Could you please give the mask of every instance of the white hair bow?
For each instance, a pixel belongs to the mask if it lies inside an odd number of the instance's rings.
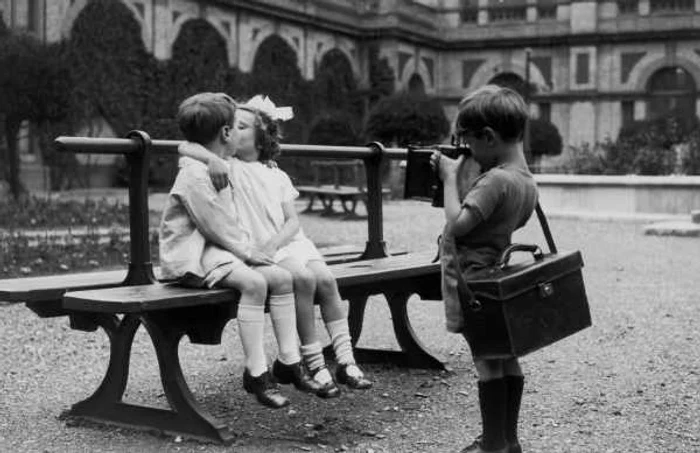
[[[267,96],[257,95],[242,105],[244,106],[264,113],[274,120],[286,121],[292,119],[294,115],[292,107],[287,106],[283,107],[277,107]]]

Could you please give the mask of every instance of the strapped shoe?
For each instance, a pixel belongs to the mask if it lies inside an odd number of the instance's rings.
[[[269,371],[265,371],[262,375],[255,377],[251,376],[248,370],[246,369],[243,376],[243,388],[249,393],[254,394],[259,402],[264,405],[276,409],[289,405],[290,401],[279,392],[279,387],[274,381]]]
[[[358,366],[354,364],[340,364],[336,370],[336,377],[338,382],[347,386],[353,389],[368,389],[372,387],[372,382],[363,376],[353,376],[348,374],[347,371],[348,366]]]
[[[272,373],[276,380],[281,384],[293,384],[298,390],[311,393],[318,393],[321,389],[322,385],[314,380],[310,377],[301,361],[293,364],[288,365],[283,363],[276,359],[272,368]]]
[[[319,382],[315,379],[319,372],[323,370],[327,370],[326,365],[324,365],[316,369],[310,371],[313,382],[320,388],[315,392],[318,397],[324,398],[331,398],[338,397],[341,392],[336,384],[331,375],[331,379],[328,383],[323,384]]]

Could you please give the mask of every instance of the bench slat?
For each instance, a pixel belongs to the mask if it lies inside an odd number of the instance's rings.
[[[111,313],[137,313],[155,310],[196,306],[204,304],[224,303],[238,297],[236,291],[221,289],[212,290],[183,288],[169,284],[155,284],[82,291],[76,291],[65,293],[62,306],[68,310]],[[420,276],[440,274],[440,263],[431,263],[435,252],[424,252],[377,259],[337,264],[330,267],[337,279],[339,287],[343,289],[364,285],[372,286],[374,291],[381,292],[381,281],[391,282],[401,279],[406,280]]]
[[[24,302],[32,302],[50,300],[58,300],[66,291],[118,286],[123,282],[127,274],[125,269],[110,271],[81,273],[34,277],[0,280],[0,301],[13,303]]]

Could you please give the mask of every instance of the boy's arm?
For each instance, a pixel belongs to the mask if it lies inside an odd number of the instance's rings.
[[[229,184],[228,167],[225,160],[221,158],[200,144],[194,142],[184,141],[178,147],[178,153],[182,155],[199,161],[207,165],[209,175],[216,191],[221,190]]]
[[[300,228],[300,222],[294,205],[294,201],[282,202],[283,213],[284,211],[285,222],[281,229],[278,233],[265,243],[263,250],[269,254],[273,254],[280,248],[288,244],[298,232]]]
[[[473,230],[482,220],[480,214],[475,210],[467,206],[463,206],[458,194],[457,174],[454,173],[447,176],[444,182],[444,207],[446,220],[449,232],[455,237],[463,236]]]
[[[209,181],[203,176],[193,178],[186,187],[179,195],[185,207],[198,229],[207,240],[220,246],[229,251],[242,260],[254,264],[272,264],[271,257],[265,257],[252,247],[246,235],[237,226],[237,221],[230,207],[225,206]]]

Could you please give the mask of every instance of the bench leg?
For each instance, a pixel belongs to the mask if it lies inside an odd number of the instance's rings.
[[[313,212],[313,205],[316,197],[314,194],[310,194],[308,204],[306,208],[303,212],[305,213],[309,213]]]
[[[410,293],[401,292],[385,293],[386,299],[391,312],[394,331],[401,351],[374,350],[359,348],[355,348],[355,356],[359,363],[383,363],[390,362],[400,366],[428,369],[445,369],[444,364],[428,352],[416,335],[412,327],[408,314],[407,305]]]
[[[110,362],[105,378],[96,392],[89,398],[73,406],[68,415],[116,425],[139,429],[156,430],[161,432],[228,444],[234,440],[234,436],[225,425],[200,409],[185,380],[180,365],[178,351],[179,342],[185,332],[179,329],[171,329],[163,325],[168,319],[152,319],[148,316],[126,315],[120,323],[103,321],[98,322],[109,335],[111,347]],[[142,322],[145,326],[155,346],[164,392],[173,410],[167,410],[125,403],[122,400],[128,377],[129,362],[131,347],[135,333]]]
[[[319,195],[319,198],[322,203],[323,207],[323,210],[321,214],[323,216],[328,216],[333,215],[334,211],[333,209],[333,205],[334,199],[332,195]]]

